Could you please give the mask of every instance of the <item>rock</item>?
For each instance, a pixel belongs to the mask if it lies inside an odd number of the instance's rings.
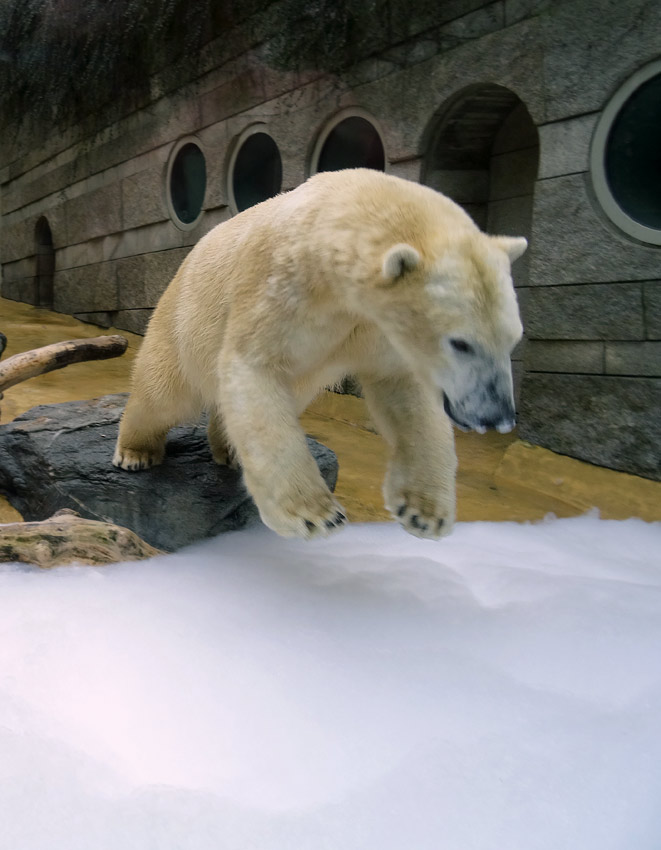
[[[14,561],[36,565],[45,568],[73,564],[98,565],[149,558],[162,553],[141,540],[134,532],[116,525],[82,518],[74,511],[63,509],[50,518],[40,522],[20,522],[0,525],[0,562]]]
[[[170,432],[164,464],[149,470],[133,473],[112,467],[112,460],[118,425],[127,394],[115,394],[96,399],[35,407],[0,428],[0,490],[26,520],[44,520],[63,508],[73,509],[83,517],[116,524],[129,529],[153,546],[170,552],[198,540],[243,527],[258,520],[258,511],[242,484],[240,471],[214,464],[207,442],[204,425],[177,427]],[[308,438],[309,447],[328,486],[334,488],[337,475],[337,459],[331,450]]]

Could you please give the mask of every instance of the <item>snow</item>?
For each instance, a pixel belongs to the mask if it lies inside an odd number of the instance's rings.
[[[391,524],[353,526],[326,541],[284,541],[262,528],[231,534],[150,562],[44,571],[13,565],[0,568],[0,848],[29,850],[455,850],[659,850],[661,841],[661,523],[604,521],[592,516],[532,524],[460,523],[451,537],[439,543],[417,540]]]

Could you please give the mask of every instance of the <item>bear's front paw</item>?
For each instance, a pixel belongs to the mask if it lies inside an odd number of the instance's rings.
[[[347,521],[343,508],[327,489],[312,493],[297,493],[282,497],[279,501],[255,498],[263,522],[270,528],[283,537],[297,537],[308,539],[327,536],[343,527]]]
[[[450,534],[454,523],[454,499],[450,497],[432,497],[406,490],[402,490],[388,498],[386,507],[392,515],[408,533],[420,538],[439,539]]]

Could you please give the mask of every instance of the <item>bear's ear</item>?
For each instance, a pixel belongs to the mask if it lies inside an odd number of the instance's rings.
[[[421,263],[421,257],[417,250],[409,244],[405,243],[398,243],[390,248],[384,256],[382,264],[382,276],[387,283],[393,283],[403,276],[406,272],[414,270]]]
[[[494,236],[492,239],[496,244],[500,248],[506,252],[511,262],[513,262],[517,259],[524,253],[528,246],[527,240],[523,237]]]

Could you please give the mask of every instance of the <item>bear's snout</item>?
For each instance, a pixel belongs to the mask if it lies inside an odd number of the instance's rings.
[[[460,403],[453,403],[444,392],[443,397],[444,410],[454,424],[462,430],[467,431],[473,430],[479,433],[484,433],[488,430],[496,430],[500,433],[509,433],[516,425],[514,406],[512,398],[502,397],[494,397],[493,393],[481,394],[482,398],[473,400],[470,396],[462,399]]]

